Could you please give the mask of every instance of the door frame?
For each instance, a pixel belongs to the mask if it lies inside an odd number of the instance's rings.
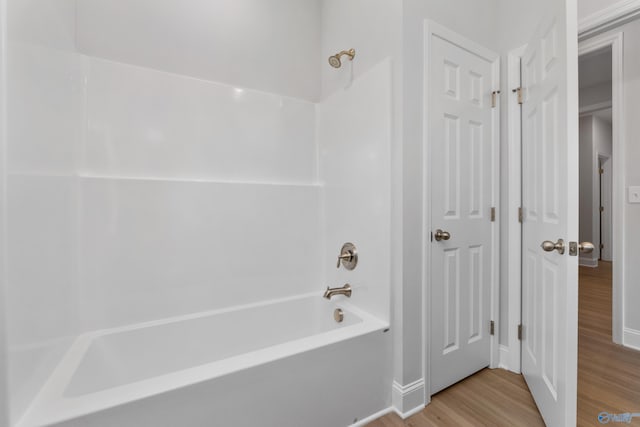
[[[622,31],[598,35],[579,41],[579,57],[602,49],[611,48],[612,54],[612,160],[612,209],[611,214],[613,233],[612,257],[613,261],[612,304],[612,336],[614,343],[623,344],[624,328],[624,257],[623,252],[625,237],[623,232],[625,223],[624,208],[624,178],[625,174],[624,161],[624,83],[623,67],[624,55],[623,45],[624,36]]]
[[[521,59],[526,49],[525,45],[508,52],[507,73],[507,127],[508,131],[505,144],[507,155],[505,164],[501,168],[504,177],[507,177],[506,188],[507,197],[505,225],[507,246],[502,257],[504,276],[503,286],[507,289],[508,297],[506,303],[508,325],[501,325],[507,329],[507,342],[500,346],[500,367],[521,374],[521,349],[518,331],[521,322],[522,278],[522,225],[519,214],[519,210],[522,206],[522,129],[521,106],[518,101],[518,95],[516,91],[521,85]]]
[[[430,81],[430,69],[431,41],[433,37],[438,37],[462,48],[492,63],[492,90],[500,91],[500,55],[431,20],[424,20],[424,42],[423,75],[424,82],[423,105],[424,113],[423,117],[422,164],[423,209],[422,222],[422,246],[424,250],[424,256],[422,264],[422,295],[423,352],[425,387],[425,405],[431,401],[431,359],[430,355],[431,333],[430,308],[432,284],[430,276],[432,248],[430,234],[432,229],[431,206],[431,185],[434,181],[431,175],[431,143],[429,136],[430,111],[429,106],[431,92]],[[500,97],[496,96],[496,106],[493,113],[493,127],[494,131],[491,143],[492,157],[494,163],[492,168],[491,205],[496,208],[496,220],[492,224],[492,256],[490,296],[491,302],[490,317],[495,323],[494,335],[490,336],[490,368],[497,368],[499,363],[499,338],[500,334],[499,309],[499,297],[500,233],[500,193],[499,189],[500,167]]]
[[[598,184],[599,193],[597,196],[601,206],[608,206],[611,210],[612,202],[612,194],[609,195],[608,203],[603,204],[604,201],[602,196],[603,190],[602,185],[605,181],[612,185],[613,172],[612,167],[612,155],[598,155],[599,167],[603,168],[603,173],[599,175],[599,186]],[[600,243],[604,243],[605,240],[609,245],[607,252],[611,261],[613,260],[612,253],[611,242],[613,241],[612,234],[612,223],[611,212],[608,213],[608,221],[604,224],[604,228],[602,222],[603,212],[598,212],[599,222],[599,230]],[[599,253],[599,258],[604,260],[602,256],[602,248]]]

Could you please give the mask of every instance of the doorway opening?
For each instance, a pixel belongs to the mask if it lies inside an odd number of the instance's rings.
[[[624,260],[623,229],[624,188],[622,106],[623,81],[622,76],[622,33],[599,36],[581,43],[579,63],[580,113],[579,141],[580,223],[580,241],[593,241],[594,251],[580,257],[579,277],[578,362],[578,425],[592,423],[601,408],[624,412],[624,400],[637,398],[640,394],[637,379],[630,378],[629,373],[640,370],[640,352],[620,345],[624,342],[623,264]],[[588,394],[597,389],[597,408],[592,395]],[[602,382],[604,376],[609,380]]]

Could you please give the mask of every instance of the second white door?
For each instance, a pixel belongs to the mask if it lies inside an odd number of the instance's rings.
[[[431,231],[430,290],[430,367],[431,393],[435,393],[489,365],[491,352],[490,332],[492,283],[496,280],[495,262],[496,256],[495,228],[496,172],[498,167],[496,156],[498,133],[493,91],[497,85],[497,55],[444,29],[429,33],[428,107],[429,169]]]

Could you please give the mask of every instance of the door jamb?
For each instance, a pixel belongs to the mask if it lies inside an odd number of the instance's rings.
[[[613,33],[598,35],[579,42],[579,56],[609,47],[612,51],[612,156],[612,214],[613,238],[612,254],[613,262],[612,305],[612,336],[614,343],[623,344],[624,328],[624,261],[624,226],[625,222],[624,207],[624,178],[625,174],[624,161],[624,86],[623,63],[624,58],[623,41],[623,32],[618,31]]]
[[[431,333],[430,305],[432,284],[430,279],[431,263],[431,243],[430,234],[432,229],[431,206],[431,171],[430,167],[431,147],[429,136],[430,104],[431,89],[430,84],[430,69],[431,41],[433,37],[439,37],[492,62],[492,90],[496,91],[500,90],[500,55],[466,38],[431,20],[424,20],[424,65],[423,73],[424,83],[423,106],[424,110],[423,123],[423,149],[422,168],[423,200],[422,243],[424,250],[424,256],[422,264],[422,282],[423,298],[422,302],[423,324],[423,369],[425,381],[425,405],[431,401],[430,347]],[[491,309],[490,318],[496,322],[495,334],[490,337],[490,368],[497,368],[499,364],[499,338],[500,334],[499,309],[500,223],[501,225],[499,180],[500,174],[500,97],[497,97],[498,101],[493,113],[492,160],[493,182],[491,194],[491,205],[496,207],[496,221],[492,223],[492,244],[493,258],[491,280]]]
[[[507,344],[501,346],[501,359],[500,367],[516,373],[521,373],[521,348],[518,336],[518,327],[521,322],[521,293],[522,273],[521,269],[522,259],[522,224],[519,219],[519,210],[522,205],[522,132],[521,107],[518,101],[518,94],[512,91],[521,86],[521,58],[526,49],[526,45],[512,51],[508,53],[507,73],[508,77],[507,86],[507,124],[508,130],[506,146],[507,154],[507,161],[501,172],[507,177],[507,216],[506,220],[507,240],[507,247],[502,261],[506,263],[506,283],[502,284],[508,288],[507,326]]]

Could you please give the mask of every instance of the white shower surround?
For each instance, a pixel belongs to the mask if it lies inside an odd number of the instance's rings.
[[[331,333],[282,345],[289,351],[252,354],[254,364],[226,369],[241,379],[268,374],[274,386],[309,393],[277,394],[263,403],[278,406],[278,398],[289,396],[299,412],[248,411],[281,426],[305,414],[326,426],[328,407],[339,425],[345,425],[389,407],[391,376],[390,334],[379,333],[389,321],[391,66],[387,59],[320,104],[307,101],[116,62],[27,43],[11,43],[12,82],[21,81],[8,104],[14,115],[34,112],[15,108],[20,100],[46,96],[28,122],[47,121],[52,113],[65,117],[42,128],[24,125],[10,138],[9,191],[10,249],[22,241],[23,252],[15,252],[9,297],[14,303],[9,318],[14,423],[29,405],[23,425],[49,425],[57,416],[41,408],[52,400],[40,389],[61,357],[56,373],[64,371],[89,337],[105,329],[127,330],[141,322],[162,322],[171,318],[312,293],[320,300],[324,286],[350,283],[355,291],[350,303],[371,321],[338,335],[338,344]],[[52,319],[44,332],[37,323],[20,321],[37,295],[56,279],[62,283],[45,290],[52,295],[40,310]],[[354,273],[335,269],[334,256],[347,239],[357,244],[362,260]],[[31,269],[20,257],[43,243],[47,245],[41,256],[65,268],[64,276]],[[144,401],[159,408],[196,401],[202,390],[195,385],[181,388],[172,402],[166,393]],[[48,128],[52,128],[64,151],[42,158]],[[100,392],[76,401],[80,408],[96,410],[107,401],[85,406],[91,399],[108,395]],[[305,369],[310,378],[289,378],[288,370],[318,365],[318,371]],[[119,403],[127,419],[136,419],[132,404]],[[210,383],[211,387],[229,387],[227,374]],[[252,397],[241,392],[237,404],[258,399],[268,388]],[[68,95],[73,101],[72,110],[55,110]],[[55,244],[67,240],[66,250],[52,257]],[[324,399],[333,402],[322,408],[309,403]],[[55,81],[46,77],[52,66],[56,67]],[[162,380],[146,378],[147,384],[161,385]],[[316,375],[335,382],[315,381]],[[63,351],[80,334],[65,356]],[[40,91],[30,90],[37,79]],[[201,409],[205,412],[209,404],[204,398]]]

